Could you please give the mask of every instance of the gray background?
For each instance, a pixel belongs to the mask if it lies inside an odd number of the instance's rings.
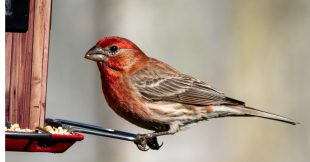
[[[180,71],[206,81],[229,96],[245,101],[247,105],[283,115],[296,119],[303,124],[295,126],[257,118],[234,118],[216,119],[206,122],[202,122],[188,130],[169,136],[158,138],[165,143],[161,150],[144,152],[139,151],[133,143],[105,138],[86,135],[83,141],[77,143],[64,154],[6,152],[7,162],[28,161],[36,162],[49,161],[69,161],[82,162],[87,161],[132,162],[185,161],[199,162],[205,161],[228,162],[234,161],[243,162],[272,162],[276,161],[287,162],[305,162],[310,160],[310,128],[308,115],[310,111],[309,104],[310,91],[309,87],[310,79],[309,65],[310,61],[310,0],[262,0],[258,1],[250,0],[169,0],[146,1],[142,0],[62,0],[53,0],[53,6],[50,47],[47,99],[47,117],[69,119],[132,132],[148,132],[129,123],[116,115],[107,105],[102,95],[99,74],[95,63],[83,58],[86,51],[96,43],[101,37],[114,35],[125,37],[136,43],[145,53],[168,63]]]

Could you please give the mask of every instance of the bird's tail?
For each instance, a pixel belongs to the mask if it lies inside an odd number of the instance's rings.
[[[211,118],[215,117],[234,116],[252,116],[264,118],[274,120],[283,122],[288,123],[294,125],[299,124],[299,123],[289,118],[278,115],[264,111],[256,109],[250,107],[240,106],[213,106],[213,111],[210,115]]]

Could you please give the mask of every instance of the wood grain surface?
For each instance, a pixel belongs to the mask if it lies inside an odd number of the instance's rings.
[[[46,97],[46,88],[47,72],[50,23],[51,0],[47,0],[43,1],[39,0],[30,0],[29,17],[29,27],[27,33],[6,33],[6,50],[6,74],[6,86],[5,90],[6,98],[6,120],[15,123],[19,123],[22,128],[33,128],[44,125],[44,120],[46,104],[45,105]]]

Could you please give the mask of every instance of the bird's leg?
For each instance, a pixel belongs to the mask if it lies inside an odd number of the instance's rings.
[[[138,134],[136,138],[136,141],[134,142],[137,146],[139,150],[143,151],[147,151],[150,149],[148,148],[155,150],[159,150],[159,149],[162,145],[163,144],[159,145],[156,137],[154,137],[150,138],[145,135],[147,134]],[[149,148],[146,147],[148,146]]]
[[[148,151],[149,149],[147,147],[147,141],[145,137],[140,135],[137,135],[136,140],[134,142],[137,146],[139,150],[144,151]]]
[[[139,134],[137,137],[137,141],[135,143],[139,149],[143,151],[147,151],[148,149],[147,150],[146,146],[149,146],[149,148],[155,150],[159,150],[160,148],[163,144],[163,142],[160,146],[157,141],[157,136],[170,135],[172,135],[179,131],[179,127],[177,126],[175,127],[169,127],[171,128],[167,131],[159,132],[155,132],[147,134]]]
[[[170,131],[159,132],[155,132],[147,134],[143,134],[148,138],[153,138],[159,136],[168,135],[172,135],[176,133],[178,131],[173,131],[173,132],[169,130]]]

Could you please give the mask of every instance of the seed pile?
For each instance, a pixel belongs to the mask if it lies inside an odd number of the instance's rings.
[[[68,130],[61,127],[55,128],[57,127],[53,127],[49,125],[48,125],[44,127],[44,130],[53,134],[67,134],[65,135],[71,134]]]
[[[63,134],[67,135],[72,134],[71,132],[66,129],[65,129],[61,127],[55,127],[48,125],[46,125],[43,129],[39,130],[38,133],[42,132],[43,131],[48,132],[54,134]],[[37,131],[26,128],[27,129],[21,129],[19,125],[20,124],[14,123],[16,124],[12,124],[10,128],[7,128],[6,126],[5,131],[7,131],[22,132],[26,132],[33,133]]]
[[[27,128],[25,129],[21,129],[19,125],[20,124],[14,123],[16,124],[12,124],[10,128],[7,128],[6,126],[5,130],[8,131],[23,132],[34,132],[36,131]]]

